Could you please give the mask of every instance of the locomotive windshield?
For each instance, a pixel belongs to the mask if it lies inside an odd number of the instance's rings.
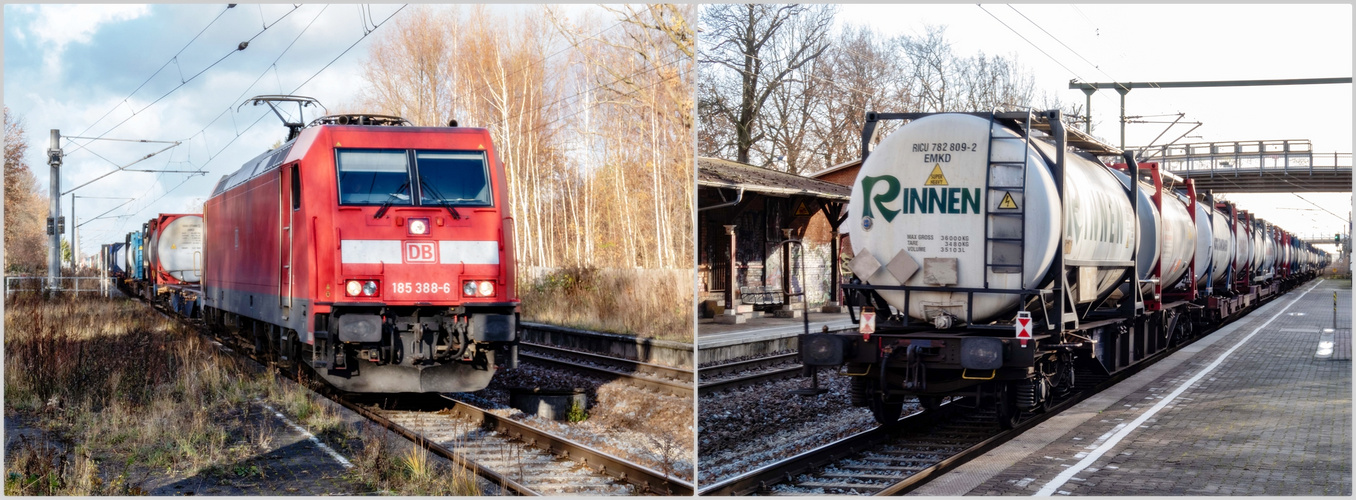
[[[415,205],[412,193],[418,193],[418,205],[431,206],[491,206],[492,202],[486,157],[484,151],[367,150],[336,150],[340,205]]]
[[[491,204],[489,184],[487,176],[485,156],[484,152],[437,152],[417,151],[416,155],[417,173],[420,179],[420,205],[454,205],[487,206]]]
[[[338,167],[340,204],[376,204],[411,205],[410,176],[406,152],[402,150],[338,150],[336,154],[336,162]]]

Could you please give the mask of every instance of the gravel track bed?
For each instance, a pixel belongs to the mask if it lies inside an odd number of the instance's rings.
[[[635,388],[624,382],[585,374],[543,367],[524,360],[516,370],[507,369],[499,371],[486,389],[470,394],[463,393],[456,396],[500,416],[514,419],[635,463],[691,481],[693,474],[693,400]],[[510,408],[508,388],[517,386],[584,389],[589,399],[588,418],[582,422],[555,421],[527,415],[516,409]]]
[[[851,407],[847,396],[848,378],[834,373],[820,372],[820,385],[830,391],[815,397],[792,396],[788,391],[810,385],[808,379],[798,378],[769,382],[699,397],[699,475],[701,484],[710,485],[877,426],[869,409]],[[915,411],[917,405],[906,403],[905,412]]]

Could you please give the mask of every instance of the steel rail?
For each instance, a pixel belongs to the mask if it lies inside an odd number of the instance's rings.
[[[571,350],[531,343],[521,342],[519,356],[541,363],[563,368],[600,373],[611,376],[616,376],[630,384],[681,397],[691,397],[693,393],[693,383],[694,373],[690,370],[669,367],[636,361]],[[584,360],[594,364],[582,364],[571,362],[568,357]],[[523,350],[521,346],[551,354],[549,355],[539,354]],[[621,368],[615,369],[604,365],[609,365]]]
[[[777,355],[762,357],[746,360],[712,365],[704,367],[699,367],[699,375],[704,376],[716,376],[739,372],[755,368],[771,365],[781,364],[790,361],[798,361],[799,357],[799,352],[792,352]]]
[[[483,478],[515,494],[525,496],[541,496],[541,494],[503,474],[499,473],[396,423],[375,411],[342,397],[331,397],[326,394],[327,398],[381,426],[404,437],[416,445],[422,447],[435,454],[451,461],[462,467],[473,471]]]
[[[781,368],[701,383],[698,387],[699,393],[704,394],[711,392],[732,390],[749,386],[768,381],[777,380],[797,376],[804,370],[801,365]]]
[[[629,462],[563,437],[557,436],[510,419],[500,417],[467,403],[443,394],[442,398],[454,403],[450,411],[485,427],[491,427],[497,431],[526,442],[530,445],[600,470],[607,475],[640,487],[643,491],[672,496],[692,496],[694,489],[693,484],[640,465]]]

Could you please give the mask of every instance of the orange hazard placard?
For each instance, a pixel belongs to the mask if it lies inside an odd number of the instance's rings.
[[[863,336],[863,340],[869,340],[871,334],[873,334],[875,330],[875,320],[876,314],[874,310],[870,308],[865,308],[862,312],[859,324],[859,331]]]
[[[1019,311],[1018,316],[1015,323],[1016,337],[1021,340],[1021,346],[1025,348],[1027,340],[1032,339],[1032,322],[1029,311]]]

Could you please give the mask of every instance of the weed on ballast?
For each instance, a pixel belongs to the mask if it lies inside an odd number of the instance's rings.
[[[353,469],[349,473],[351,478],[374,490],[402,496],[479,496],[481,492],[474,471],[435,459],[425,448],[394,438],[383,429],[364,423],[359,431],[360,438],[352,442]]]
[[[584,407],[576,401],[572,403],[567,415],[567,421],[571,423],[577,423],[582,422],[588,419],[588,416]]]

